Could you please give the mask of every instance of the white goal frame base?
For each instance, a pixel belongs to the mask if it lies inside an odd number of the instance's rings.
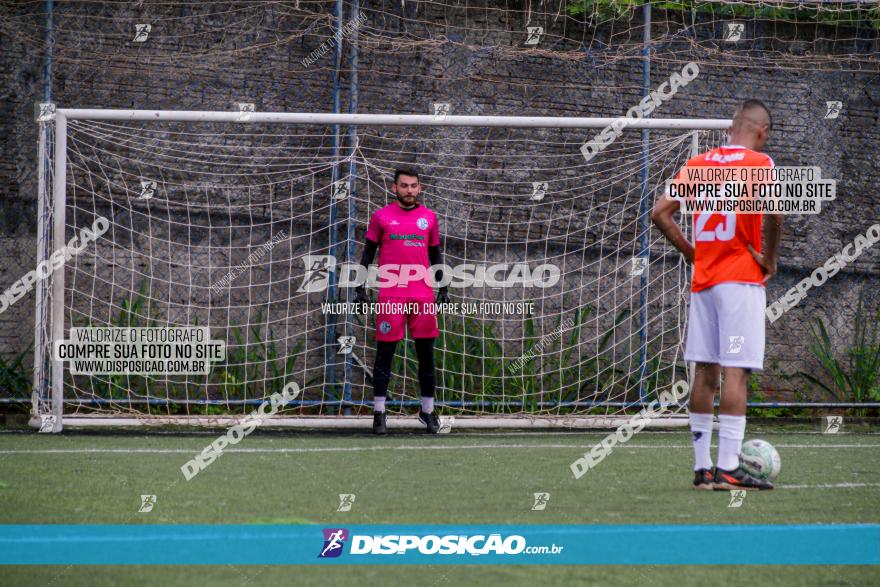
[[[441,416],[441,421],[449,421],[452,429],[486,430],[494,429],[545,430],[592,430],[615,429],[637,415],[619,416],[533,416],[511,417],[477,416]],[[63,418],[63,428],[117,428],[198,427],[231,427],[241,422],[245,416],[211,417],[207,416],[135,417],[97,416],[69,416]],[[264,420],[258,429],[314,429],[337,430],[368,430],[372,428],[372,416],[314,416],[310,417],[269,417]],[[688,426],[687,412],[653,419],[646,425],[645,429],[659,429],[680,428]],[[387,427],[396,430],[425,429],[415,416],[388,416]]]

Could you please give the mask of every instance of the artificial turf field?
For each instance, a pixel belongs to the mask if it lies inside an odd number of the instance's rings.
[[[777,446],[784,464],[774,492],[750,492],[740,508],[729,508],[729,492],[701,492],[690,490],[692,453],[687,431],[641,432],[580,479],[574,480],[568,465],[604,437],[609,431],[529,434],[454,431],[448,435],[397,433],[381,439],[365,434],[330,434],[257,431],[187,482],[179,467],[215,438],[219,431],[184,434],[65,433],[55,436],[13,431],[0,435],[0,523],[9,524],[502,524],[801,524],[880,523],[880,436],[870,429],[855,433],[824,435],[805,431],[750,427],[747,437],[761,437]],[[0,567],[0,585],[204,584],[247,585],[295,584],[312,585],[392,584],[457,585],[696,585],[718,580],[719,567],[477,566],[438,565],[429,568],[409,566],[274,567],[270,566]],[[880,568],[864,566],[723,567],[724,579],[762,585],[880,585]],[[138,513],[142,493],[158,496],[153,512]],[[339,494],[356,494],[351,512],[337,512]],[[545,511],[532,511],[535,492],[551,493]]]

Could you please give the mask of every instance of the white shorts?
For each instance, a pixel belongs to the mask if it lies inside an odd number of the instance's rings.
[[[684,359],[690,361],[718,364],[725,367],[738,367],[762,370],[765,346],[765,327],[766,293],[762,285],[743,283],[721,283],[691,295]]]

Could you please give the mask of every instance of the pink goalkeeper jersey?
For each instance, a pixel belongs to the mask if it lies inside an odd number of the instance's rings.
[[[432,281],[428,271],[430,265],[428,246],[439,246],[440,242],[438,221],[434,212],[421,205],[406,211],[395,202],[376,211],[370,219],[366,237],[379,244],[379,277],[380,283],[379,298],[398,297],[413,297],[433,299]],[[392,276],[397,280],[402,273],[407,273],[394,265],[408,265],[424,267],[427,277],[423,279],[412,278],[404,285],[399,284],[391,287],[382,287],[381,283],[388,280],[386,276]],[[408,273],[412,277],[414,270],[410,269]]]

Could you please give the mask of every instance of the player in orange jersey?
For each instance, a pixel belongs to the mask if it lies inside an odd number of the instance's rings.
[[[689,242],[672,218],[681,203],[665,194],[657,200],[650,219],[694,267],[684,360],[696,362],[696,372],[689,401],[690,423],[695,456],[693,487],[700,489],[773,489],[772,483],[751,477],[740,466],[739,457],[746,424],[747,382],[753,369],[763,370],[765,338],[765,284],[776,272],[782,221],[782,214],[748,214],[732,212],[703,212],[694,214],[694,245]],[[774,167],[772,159],[761,151],[772,127],[771,113],[759,100],[746,100],[737,108],[729,132],[729,144],[704,153],[688,161],[686,166]],[[724,387],[719,406],[719,442],[717,466],[713,468],[710,452],[715,394],[722,368],[724,372]],[[762,243],[762,224],[766,241]]]

